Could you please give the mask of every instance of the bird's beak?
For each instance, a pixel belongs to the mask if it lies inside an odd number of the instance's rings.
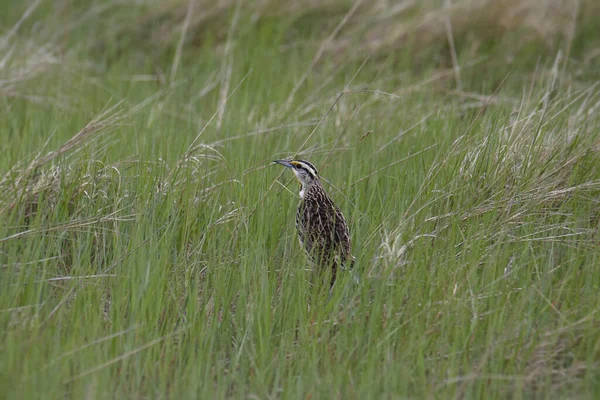
[[[284,166],[290,168],[294,167],[293,166],[289,161],[285,160],[274,160],[274,163],[276,163]]]

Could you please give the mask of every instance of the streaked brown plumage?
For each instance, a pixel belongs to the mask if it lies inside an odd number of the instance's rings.
[[[322,268],[331,267],[331,287],[335,283],[338,267],[352,266],[354,259],[351,255],[351,244],[350,233],[343,214],[327,194],[319,178],[316,168],[307,161],[299,160],[278,160],[274,161],[293,170],[301,186],[300,195],[301,199],[297,209],[296,218],[296,225],[299,241],[305,250],[310,261]]]

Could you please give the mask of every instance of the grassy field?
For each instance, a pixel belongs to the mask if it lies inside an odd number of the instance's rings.
[[[0,386],[3,398],[294,398],[313,399],[422,398],[596,398],[600,383],[600,8],[596,0],[346,1],[166,1],[2,0],[0,20]],[[345,214],[351,229],[359,284],[347,273],[341,274],[331,294],[310,284],[311,272],[296,238],[294,223],[298,187],[291,174],[270,161],[295,156],[312,161],[325,179],[325,187]]]

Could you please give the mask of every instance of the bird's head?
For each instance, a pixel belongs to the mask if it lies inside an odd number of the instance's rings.
[[[319,180],[318,172],[316,168],[310,163],[306,161],[302,160],[275,160],[274,162],[284,166],[291,169],[294,173],[300,184],[302,188],[306,188],[310,186]]]

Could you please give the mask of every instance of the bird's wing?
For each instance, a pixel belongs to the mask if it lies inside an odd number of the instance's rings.
[[[350,233],[345,219],[340,209],[334,206],[335,212],[335,241],[341,245],[343,262],[350,255],[351,249],[351,242]]]

